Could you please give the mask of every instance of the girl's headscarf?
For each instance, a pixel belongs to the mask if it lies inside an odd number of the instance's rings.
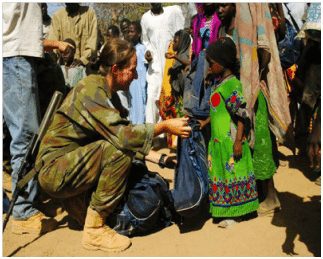
[[[184,30],[180,30],[175,33],[174,37],[179,37],[179,41],[178,54],[180,54],[186,52],[189,47],[190,47],[191,43],[191,38],[189,33],[188,33]]]

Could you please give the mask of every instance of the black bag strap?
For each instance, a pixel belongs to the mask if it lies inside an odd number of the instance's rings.
[[[295,28],[297,32],[297,34],[300,30],[300,29],[292,14],[291,15],[291,11],[288,6],[288,3],[284,3],[285,6],[287,10],[288,14],[290,17],[294,27],[295,27]]]

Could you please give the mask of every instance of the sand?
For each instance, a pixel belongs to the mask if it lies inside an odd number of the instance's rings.
[[[132,238],[132,245],[128,250],[118,253],[110,253],[98,251],[88,251],[82,248],[80,241],[83,231],[70,229],[66,224],[54,231],[38,237],[29,234],[21,235],[15,235],[10,232],[10,220],[3,236],[3,256],[87,256],[91,257],[102,256],[120,256],[124,257],[133,256],[255,256],[286,256],[290,255],[301,256],[320,256],[321,252],[321,188],[314,183],[316,176],[308,170],[305,159],[299,156],[293,157],[291,152],[283,147],[279,147],[280,152],[286,156],[274,177],[282,207],[281,211],[271,215],[260,217],[234,225],[227,229],[221,229],[209,219],[203,222],[193,230],[181,233],[177,225],[173,225],[158,232],[145,236]],[[174,174],[172,170],[159,168],[155,165],[149,164],[150,170],[159,172],[173,184]]]

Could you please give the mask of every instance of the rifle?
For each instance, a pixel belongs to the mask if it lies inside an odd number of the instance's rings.
[[[52,120],[53,115],[61,103],[63,98],[63,94],[59,91],[55,91],[51,100],[47,108],[46,112],[42,121],[39,128],[38,133],[34,134],[29,144],[27,151],[24,156],[18,171],[18,179],[16,187],[13,193],[12,197],[5,219],[3,223],[3,233],[5,229],[8,222],[14,206],[18,197],[22,192],[28,183],[37,173],[35,169],[33,168],[40,143],[46,132]]]

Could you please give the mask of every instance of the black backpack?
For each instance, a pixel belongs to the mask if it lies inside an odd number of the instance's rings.
[[[126,236],[143,235],[148,234],[168,226],[171,225],[171,216],[172,198],[169,189],[169,183],[157,173],[149,172],[146,166],[141,162],[134,162],[130,174],[126,194],[122,202],[121,203],[108,219],[108,224],[119,233]]]

